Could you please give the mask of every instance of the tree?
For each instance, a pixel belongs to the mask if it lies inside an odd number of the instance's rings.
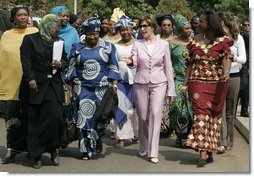
[[[241,19],[243,19],[245,17],[249,17],[249,1],[247,0],[222,0],[219,4],[215,4],[215,10],[218,11],[226,11],[231,12],[232,15],[236,15],[237,16]]]
[[[83,9],[85,9],[85,11],[84,15],[87,17],[91,16],[95,13],[96,13],[100,16],[98,17],[107,16],[111,16],[114,8],[119,7],[124,11],[127,16],[132,17],[137,16],[139,17],[149,13],[154,13],[154,8],[143,0],[131,0],[133,1],[125,0],[114,0],[116,1],[108,0],[93,0],[87,1],[89,0],[84,0],[83,3]]]
[[[204,11],[204,9],[208,8],[212,9],[216,11],[227,11],[234,15],[236,15],[240,18],[247,17],[249,16],[249,1],[247,0],[201,0],[203,1],[197,0],[188,0],[190,4],[190,6],[193,10],[195,12],[199,15]]]
[[[171,14],[172,15],[176,15],[178,13],[182,14],[185,17],[189,20],[192,19],[190,18],[196,14],[190,9],[190,7],[189,3],[185,0],[160,0],[160,1],[157,7],[156,8],[156,13],[158,14],[167,12]]]

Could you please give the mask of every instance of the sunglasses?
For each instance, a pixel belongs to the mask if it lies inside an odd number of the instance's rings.
[[[249,24],[243,24],[243,26],[249,26]]]
[[[142,27],[145,28],[149,27],[151,25],[145,24],[141,25],[140,26],[141,29]]]

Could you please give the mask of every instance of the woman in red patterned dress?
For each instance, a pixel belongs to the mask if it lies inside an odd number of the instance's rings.
[[[231,52],[229,47],[233,45],[233,41],[224,35],[220,19],[217,13],[211,10],[208,10],[200,16],[199,27],[201,33],[195,36],[193,40],[187,45],[189,52],[189,59],[187,63],[187,67],[185,79],[182,89],[184,95],[187,88],[194,116],[192,128],[187,140],[187,146],[200,152],[200,156],[197,167],[202,167],[209,162],[213,162],[212,153],[217,152],[219,139],[220,139],[220,132],[222,113],[228,87],[229,72],[232,59]]]

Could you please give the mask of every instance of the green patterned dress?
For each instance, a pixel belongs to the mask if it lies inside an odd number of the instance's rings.
[[[172,126],[173,130],[176,124],[176,118],[181,112],[181,102],[182,104],[181,89],[184,81],[186,66],[185,62],[189,54],[187,47],[186,49],[186,44],[179,42],[175,40],[170,40],[169,43],[171,53],[172,67],[173,65],[174,74],[174,78],[176,94],[177,95],[172,103],[169,107],[168,117],[170,122],[171,128]],[[188,99],[187,97],[188,110],[190,111],[190,115],[192,115],[191,110]],[[182,110],[185,111],[187,110]],[[181,141],[180,144],[181,146]]]

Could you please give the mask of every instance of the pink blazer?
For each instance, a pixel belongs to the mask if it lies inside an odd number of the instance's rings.
[[[150,56],[146,45],[146,41],[143,39],[135,42],[133,46],[132,52],[133,66],[137,68],[137,72],[134,78],[134,83],[147,84],[150,82],[154,84],[163,83],[163,82],[167,82],[167,96],[176,96],[175,91],[175,89],[172,65],[170,51],[168,42],[159,38],[159,36],[156,36],[156,41],[155,46],[151,55]]]

